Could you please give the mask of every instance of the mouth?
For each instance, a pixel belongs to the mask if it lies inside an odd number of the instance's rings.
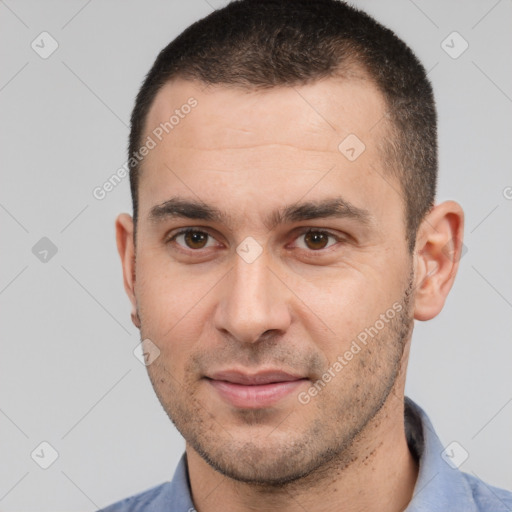
[[[221,398],[230,405],[238,408],[255,409],[268,407],[277,403],[295,390],[308,380],[306,377],[278,370],[272,370],[250,373],[234,370],[216,372],[205,377],[207,381]]]

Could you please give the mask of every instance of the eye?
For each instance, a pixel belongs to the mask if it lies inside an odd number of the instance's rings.
[[[208,232],[193,228],[188,228],[179,231],[169,238],[168,243],[174,241],[184,248],[196,250],[207,248],[215,245],[213,242],[213,238]]]
[[[328,248],[336,243],[341,240],[340,238],[331,233],[326,231],[313,229],[309,229],[309,230],[301,234],[296,240],[300,240],[302,237],[304,241],[302,244],[297,241],[297,246],[302,249],[317,251]],[[333,240],[329,243],[329,239]]]

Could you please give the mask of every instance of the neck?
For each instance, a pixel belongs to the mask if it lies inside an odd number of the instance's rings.
[[[304,512],[358,511],[373,512],[395,512],[404,510],[411,499],[418,472],[418,466],[408,448],[405,434],[403,392],[394,394],[395,388],[390,394],[385,404],[351,446],[352,462],[342,467],[339,460],[333,460],[310,475],[299,480],[279,487],[262,487],[236,481],[219,473],[212,468],[187,444],[187,457],[193,501],[198,512],[211,512],[221,510],[226,512],[263,511]]]

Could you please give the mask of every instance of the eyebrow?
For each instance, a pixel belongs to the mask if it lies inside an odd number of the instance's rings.
[[[300,221],[324,218],[348,218],[365,225],[373,224],[374,218],[368,210],[356,206],[340,196],[314,201],[298,202],[273,211],[267,216],[265,224],[269,229],[273,229],[278,225]],[[155,206],[150,210],[149,219],[152,223],[157,223],[174,218],[185,218],[195,220],[201,220],[228,224],[233,224],[236,217],[202,201],[177,197],[173,197]]]

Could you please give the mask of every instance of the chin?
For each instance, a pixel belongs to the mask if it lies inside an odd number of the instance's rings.
[[[286,484],[296,481],[308,475],[311,471],[300,467],[300,461],[293,462],[289,456],[281,457],[276,457],[275,452],[272,455],[260,453],[258,457],[248,459],[246,458],[235,460],[231,459],[227,460],[223,457],[220,459],[203,456],[206,462],[214,469],[225,476],[237,481],[253,485],[258,485],[266,487],[281,487]]]
[[[199,455],[214,469],[225,476],[240,482],[267,487],[279,487],[296,481],[308,476],[331,459],[335,454],[311,441],[314,437],[308,435],[295,438],[288,432],[279,432],[265,429],[264,435],[259,435],[257,441],[254,435],[245,435],[238,437],[234,434],[232,438],[220,444],[215,442],[211,439],[189,440],[190,444]]]

